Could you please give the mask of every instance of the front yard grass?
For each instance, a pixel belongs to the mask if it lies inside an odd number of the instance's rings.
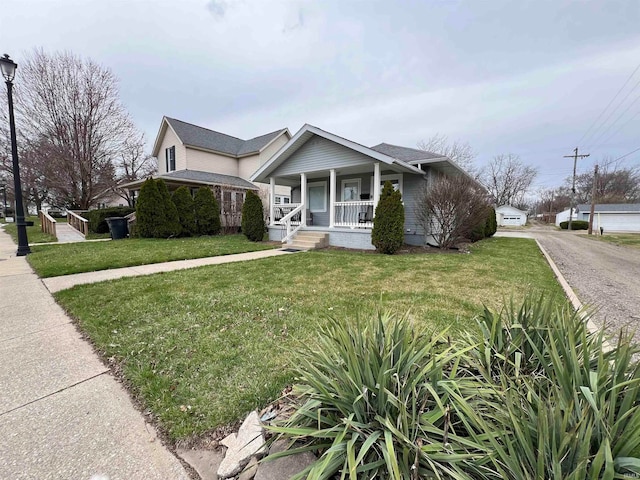
[[[55,236],[42,232],[40,219],[37,215],[33,217],[26,217],[25,220],[34,222],[34,226],[26,226],[27,237],[29,244],[55,242],[58,240]],[[7,233],[9,233],[15,243],[18,244],[17,231],[17,225],[14,223],[6,223],[4,228]]]
[[[249,411],[276,399],[285,386],[294,382],[290,369],[293,349],[302,346],[311,348],[319,328],[332,316],[347,321],[360,313],[366,314],[378,307],[403,313],[409,310],[411,319],[436,331],[448,329],[451,336],[476,328],[473,317],[482,311],[483,305],[497,309],[505,299],[521,300],[530,291],[547,291],[564,305],[563,293],[534,241],[526,239],[492,238],[471,246],[471,254],[412,254],[391,256],[343,251],[315,251],[244,262],[220,265],[74,287],[56,294],[56,299],[77,321],[81,329],[87,333],[103,356],[116,363],[135,397],[155,416],[164,432],[174,441],[197,435],[239,419]]]
[[[620,234],[606,234],[606,231],[604,235],[587,235],[584,237],[594,240],[604,241],[618,245],[627,246],[636,248],[640,248],[640,234],[636,233]]]
[[[248,252],[275,248],[273,244],[250,242],[242,235],[211,236],[171,239],[146,239],[136,238],[105,242],[94,242],[36,246],[32,248],[32,254],[27,257],[29,262],[39,276],[43,278],[108,269],[214,256]]]

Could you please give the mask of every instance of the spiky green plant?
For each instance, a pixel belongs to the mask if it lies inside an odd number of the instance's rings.
[[[459,377],[457,367],[464,350],[456,351],[440,337],[427,335],[409,321],[407,317],[397,318],[389,314],[379,313],[371,318],[338,321],[333,318],[321,332],[317,349],[300,351],[297,371],[301,384],[295,391],[300,395],[301,405],[287,423],[271,430],[302,444],[280,455],[312,450],[320,455],[319,460],[294,478],[328,479],[339,473],[348,479],[479,478],[500,478],[485,469],[489,460],[483,434],[477,433],[475,442],[468,437],[467,430],[474,428],[473,399],[484,388],[472,378]]]
[[[640,474],[640,365],[632,359],[639,352],[622,334],[613,347],[606,341],[603,333],[589,333],[586,313],[555,308],[550,300],[529,296],[519,309],[511,305],[498,314],[486,310],[478,321],[484,339],[478,347],[470,349],[470,370],[494,387],[497,395],[485,407],[486,415],[481,419],[485,432],[502,432],[502,438],[490,435],[483,437],[492,443],[494,468],[503,478],[520,479],[572,479],[626,478]]]

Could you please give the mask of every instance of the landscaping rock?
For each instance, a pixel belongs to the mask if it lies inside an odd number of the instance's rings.
[[[271,461],[266,458],[258,466],[258,470],[253,480],[287,480],[307,467],[316,461],[316,457],[311,452],[304,452],[281,458]],[[269,454],[277,453],[285,450],[288,444],[286,440],[277,440],[270,448]]]
[[[193,450],[177,449],[176,453],[193,468],[195,469],[200,476],[202,480],[217,480],[218,478],[216,473],[225,455],[221,451],[203,450]]]
[[[248,464],[244,469],[240,475],[239,475],[237,480],[252,480],[257,472],[258,464],[258,458],[254,456],[250,460]]]
[[[252,456],[256,455],[260,452],[264,445],[263,431],[258,414],[254,411],[249,414],[241,426],[237,434],[233,433],[221,441],[221,444],[228,448],[224,459],[220,465],[217,472],[219,478],[224,479],[232,477],[240,473],[247,464]]]

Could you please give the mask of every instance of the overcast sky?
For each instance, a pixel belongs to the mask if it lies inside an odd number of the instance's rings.
[[[113,70],[120,80],[121,98],[152,147],[163,114],[242,138],[250,138],[287,126],[293,134],[306,122],[367,146],[383,142],[412,147],[437,133],[472,144],[480,166],[501,152],[519,154],[523,161],[541,169],[536,185],[558,185],[572,170],[572,159],[562,158],[578,146],[592,157],[579,162],[579,172],[589,169],[606,155],[618,157],[640,148],[640,71],[636,72],[606,112],[601,113],[640,64],[640,0],[552,1],[475,0],[461,1],[401,1],[153,0],[3,0],[0,12],[0,48],[19,64],[25,53],[40,46],[46,51],[67,50],[86,56]],[[640,151],[625,158],[626,166],[640,165]]]

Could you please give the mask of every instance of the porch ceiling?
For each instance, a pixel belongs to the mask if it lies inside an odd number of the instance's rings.
[[[336,175],[341,176],[358,175],[367,174],[374,175],[374,161],[368,163],[359,165],[336,169]],[[290,175],[276,177],[276,184],[290,186],[295,186],[300,184],[300,174],[292,174]],[[306,172],[307,180],[310,180],[322,178],[328,178],[330,175],[330,169],[311,172]],[[395,165],[383,165],[381,169],[381,175],[396,173],[403,173],[407,170]]]

